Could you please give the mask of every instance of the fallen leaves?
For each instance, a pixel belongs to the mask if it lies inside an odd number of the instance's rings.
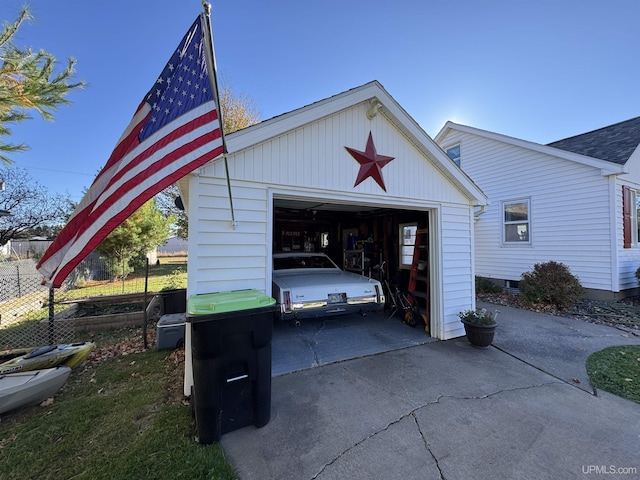
[[[96,346],[90,354],[86,362],[89,367],[98,364],[115,357],[145,352],[145,348],[141,329],[132,329],[126,337],[118,340],[117,343]],[[155,335],[156,333],[154,329],[147,329],[148,346],[155,344]]]

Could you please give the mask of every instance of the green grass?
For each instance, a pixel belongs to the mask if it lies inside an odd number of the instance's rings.
[[[137,293],[144,292],[144,273],[140,274],[132,274],[128,275],[124,282],[118,280],[114,282],[97,282],[93,284],[76,288],[60,293],[61,296],[68,300],[105,295],[110,295],[126,293]],[[166,262],[159,265],[154,265],[149,267],[149,273],[147,290],[150,292],[157,292],[164,289],[175,288],[185,288],[187,280],[187,264],[183,264]]]
[[[588,357],[586,365],[589,379],[593,387],[601,389],[636,402],[640,403],[640,346],[634,345],[609,347],[593,354]]]
[[[67,301],[109,295],[115,295],[123,293],[140,293],[144,292],[144,274],[141,275],[131,275],[124,281],[124,292],[120,281],[112,282],[100,282],[96,284],[64,291],[55,290],[55,302]],[[149,266],[148,292],[158,292],[164,289],[186,288],[187,278],[187,272],[186,257],[163,257],[160,265]],[[48,302],[42,308],[28,311],[21,315],[20,321],[14,323],[10,328],[17,330],[24,328],[30,329],[32,323],[48,317],[49,313]],[[69,303],[54,303],[54,313],[58,313],[69,307]],[[12,304],[16,306],[23,299],[16,299]],[[42,293],[43,298],[46,298],[46,294]],[[29,301],[26,295],[24,301]]]
[[[182,399],[182,380],[184,365],[174,353],[152,349],[145,352],[118,356],[104,360],[95,360],[73,371],[63,389],[56,394],[54,404],[46,407],[35,406],[15,411],[4,416],[0,425],[0,455],[2,459],[0,479],[53,479],[66,478],[94,480],[107,479],[237,479],[218,444],[200,445],[195,440],[195,424],[189,405]],[[113,338],[96,339],[98,344]]]

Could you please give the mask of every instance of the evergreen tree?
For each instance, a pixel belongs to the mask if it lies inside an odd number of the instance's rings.
[[[83,86],[84,82],[70,82],[74,72],[75,60],[69,57],[66,67],[60,72],[55,71],[56,58],[51,54],[43,50],[35,52],[28,48],[24,49],[16,46],[12,41],[21,24],[33,18],[27,7],[23,7],[18,17],[13,23],[5,22],[0,33],[0,163],[13,163],[6,154],[27,150],[26,144],[13,144],[2,141],[3,137],[10,136],[11,131],[7,124],[24,121],[30,118],[29,112],[36,110],[44,120],[50,121],[54,120],[53,112],[58,106],[70,104],[65,96],[72,90]]]

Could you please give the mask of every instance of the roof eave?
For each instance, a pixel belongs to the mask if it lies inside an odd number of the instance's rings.
[[[563,150],[501,134],[463,125],[458,124],[448,121],[434,138],[439,142],[447,135],[450,130],[456,130],[476,135],[534,151],[564,159],[585,165],[600,169],[603,176],[616,175],[625,173],[625,166],[604,160]]]

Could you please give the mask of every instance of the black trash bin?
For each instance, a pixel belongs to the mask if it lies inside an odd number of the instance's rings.
[[[187,300],[186,295],[186,289],[174,289],[170,290],[164,290],[159,293],[162,301],[162,313],[167,314],[182,313],[186,312],[186,304]]]
[[[192,409],[195,415],[199,443],[208,444],[218,441],[223,434],[251,424],[261,427],[267,424],[270,418],[271,402],[271,343],[273,327],[273,314],[278,308],[274,299],[255,290],[234,291],[189,296],[187,303],[186,322],[191,324],[191,346],[193,381],[191,395]]]

